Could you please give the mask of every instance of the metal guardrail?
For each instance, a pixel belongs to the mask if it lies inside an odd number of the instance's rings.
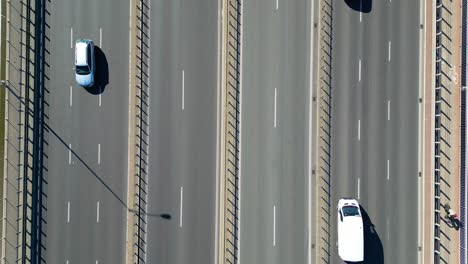
[[[43,247],[42,242],[43,232],[42,234],[43,214],[43,168],[44,130],[44,115],[45,71],[46,19],[45,0],[26,0],[21,2],[22,25],[21,32],[21,77],[20,86],[24,86],[24,125],[22,177],[20,181],[19,195],[20,201],[19,208],[21,208],[20,217],[21,232],[19,234],[18,263],[40,263],[45,262],[42,256]]]
[[[136,86],[137,90],[136,103],[137,126],[136,135],[136,156],[135,163],[136,167],[135,202],[135,223],[136,227],[134,233],[136,244],[134,263],[146,263],[147,206],[148,152],[148,115],[149,107],[148,103],[149,97],[149,46],[150,42],[149,21],[150,15],[149,0],[141,0],[137,2],[137,49],[136,54],[137,58],[136,69]]]
[[[467,50],[468,24],[468,0],[462,0],[462,41],[461,64],[461,84],[462,88],[461,99],[461,147],[460,154],[461,158],[460,175],[460,220],[462,224],[460,231],[460,264],[466,264],[467,260],[467,219],[467,196],[466,181],[468,176],[466,166],[468,161],[467,144],[468,140],[467,127],[468,114],[467,107],[468,100],[467,93],[467,79],[468,71],[467,73],[468,54]]]

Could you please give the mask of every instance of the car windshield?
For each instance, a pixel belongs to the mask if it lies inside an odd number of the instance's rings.
[[[342,209],[344,216],[359,216],[359,212],[357,207],[355,206],[344,206]]]
[[[90,70],[88,66],[76,66],[76,73],[80,75],[86,75],[90,73]]]

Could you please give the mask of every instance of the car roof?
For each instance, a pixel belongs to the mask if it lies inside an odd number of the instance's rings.
[[[88,64],[87,57],[88,59],[87,52],[87,46],[91,44],[91,42],[92,41],[88,40],[81,39],[76,42],[75,55],[75,64],[78,65],[88,65]]]

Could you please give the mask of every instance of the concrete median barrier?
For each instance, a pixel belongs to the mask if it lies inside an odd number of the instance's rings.
[[[239,189],[240,185],[239,170],[240,161],[239,159],[240,137],[240,87],[241,83],[240,78],[241,62],[241,15],[242,11],[241,0],[222,0],[222,13],[221,66],[222,70],[221,75],[221,111],[222,115],[221,119],[220,140],[220,171],[219,194],[218,257],[218,263],[238,263],[238,258],[239,244],[238,240],[239,236]]]

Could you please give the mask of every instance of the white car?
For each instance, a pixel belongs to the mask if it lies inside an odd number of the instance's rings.
[[[363,222],[359,204],[355,199],[345,198],[341,198],[338,203],[338,254],[344,261],[351,262],[360,262],[364,261],[364,241]]]
[[[94,44],[92,40],[84,39],[78,39],[75,44],[75,78],[77,83],[81,86],[86,87],[90,87],[94,85],[95,69],[94,48]]]

